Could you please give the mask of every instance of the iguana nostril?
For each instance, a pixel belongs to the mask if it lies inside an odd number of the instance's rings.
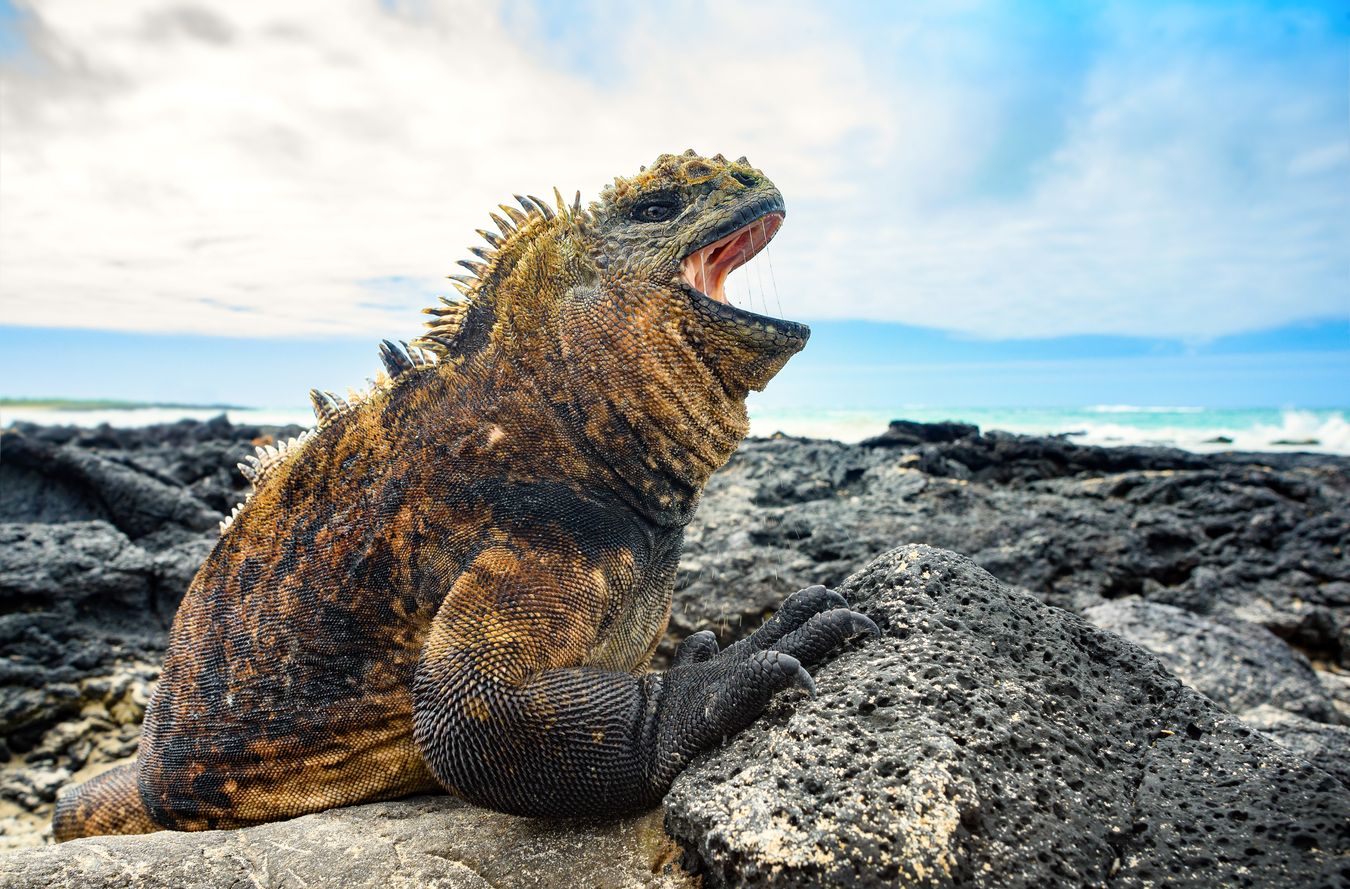
[[[749,174],[738,171],[732,171],[732,177],[741,184],[746,187],[750,187],[756,184],[754,177]]]

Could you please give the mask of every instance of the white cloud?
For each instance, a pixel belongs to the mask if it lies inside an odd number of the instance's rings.
[[[1343,47],[1328,41],[1320,55],[1294,38],[1274,53],[1259,31],[1290,23],[1227,20],[1223,9],[1107,17],[1109,40],[1095,53],[1062,141],[1037,167],[1031,187],[1008,198],[970,200],[937,208],[896,195],[900,208],[874,237],[861,241],[841,235],[828,246],[847,270],[831,303],[867,317],[893,317],[887,310],[903,305],[907,321],[994,336],[1112,333],[1200,338],[1285,324],[1295,320],[1350,315],[1350,130],[1345,125]],[[1214,31],[1237,29],[1216,41]]]
[[[241,334],[411,334],[424,304],[493,207],[512,191],[541,193],[555,184],[588,194],[664,151],[744,152],[778,182],[789,199],[789,223],[774,245],[775,269],[750,268],[741,284],[777,290],[789,316],[896,319],[992,336],[1090,332],[1207,336],[1346,310],[1347,139],[1336,85],[1310,95],[1301,63],[1276,58],[1253,70],[1241,49],[1192,53],[1193,35],[1213,22],[1108,14],[1100,25],[1109,34],[1068,92],[1065,127],[1008,192],[986,194],[977,181],[1021,124],[1000,80],[998,37],[928,9],[887,27],[888,43],[811,5],[684,4],[662,14],[626,11],[593,50],[615,77],[588,76],[511,17],[484,3],[240,2],[183,5],[155,0],[45,2],[33,16],[33,58],[5,66],[0,139],[0,321],[17,324]],[[975,71],[958,77],[937,64],[949,56]]]

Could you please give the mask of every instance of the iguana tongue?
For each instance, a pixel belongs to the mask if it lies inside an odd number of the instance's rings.
[[[729,273],[747,262],[763,249],[776,232],[782,221],[781,215],[774,213],[756,220],[727,236],[693,252],[682,261],[681,269],[686,282],[713,300],[727,304],[725,282]]]

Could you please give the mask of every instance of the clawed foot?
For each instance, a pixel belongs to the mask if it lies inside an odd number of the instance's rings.
[[[818,584],[791,595],[777,613],[752,634],[721,652],[711,631],[696,632],[680,644],[670,669],[659,677],[658,732],[658,770],[673,769],[670,778],[694,755],[748,726],[760,715],[776,692],[795,684],[814,694],[815,684],[808,670],[825,662],[845,641],[863,635],[880,635],[876,624],[863,614],[850,610],[843,596]]]

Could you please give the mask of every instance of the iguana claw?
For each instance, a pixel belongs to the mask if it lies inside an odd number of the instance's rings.
[[[860,635],[878,636],[878,626],[867,616],[849,609],[842,596],[822,586],[811,586],[790,596],[776,614],[750,636],[720,651],[712,634],[706,630],[691,635],[680,645],[667,673],[655,675],[657,731],[655,761],[674,774],[693,756],[750,725],[761,714],[776,692],[795,685],[814,697],[817,685],[807,669],[824,663],[845,642]],[[663,779],[661,767],[654,772]]]

